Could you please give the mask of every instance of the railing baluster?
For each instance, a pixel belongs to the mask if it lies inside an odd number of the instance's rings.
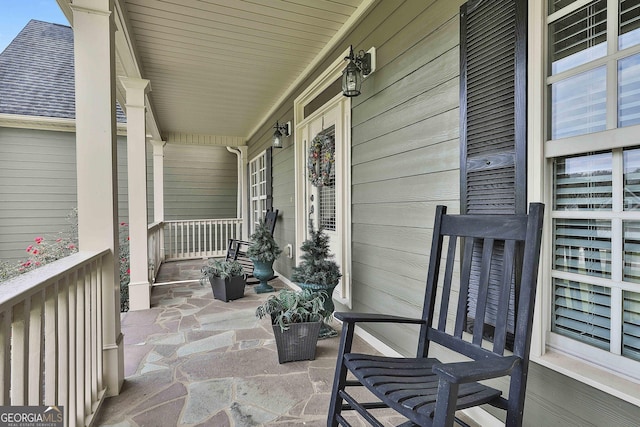
[[[29,366],[28,371],[28,375],[25,379],[28,385],[28,405],[35,406],[42,405],[43,391],[43,385],[41,379],[42,372],[44,340],[42,335],[43,327],[43,302],[42,291],[34,294],[31,298],[31,306],[29,312],[29,319],[28,336],[29,334],[28,356]]]
[[[11,315],[9,311],[0,312],[0,384],[4,386],[0,392],[0,406],[8,406],[10,403],[10,388],[9,386],[11,378]]]
[[[52,284],[46,288],[45,293],[44,316],[45,331],[44,332],[44,342],[45,346],[44,355],[44,387],[45,385],[43,405],[57,405],[58,399],[58,381],[59,377],[58,354],[58,345],[59,341],[58,336],[58,284]]]
[[[69,426],[74,427],[77,425],[82,425],[78,416],[77,405],[77,360],[76,362],[77,352],[76,348],[77,342],[77,286],[78,274],[76,270],[69,280],[69,287],[68,291],[69,305],[68,311],[69,315],[69,320],[68,328],[69,332],[68,349],[68,354],[69,368],[68,372],[69,384],[69,396],[68,400],[69,414]]]
[[[89,398],[90,402],[96,402],[98,398],[98,381],[99,371],[97,370],[100,348],[98,345],[98,334],[97,327],[98,321],[96,317],[97,315],[98,300],[97,293],[98,273],[100,260],[96,260],[91,272],[90,301],[91,312],[90,313],[90,340],[91,346],[90,371],[91,385],[90,389],[91,393]]]
[[[27,299],[16,304],[13,309],[13,314],[11,336],[12,334],[11,381],[11,406],[20,406],[27,405],[28,397],[27,381],[28,375],[28,339],[30,301]]]
[[[58,395],[57,404],[69,409],[65,409],[66,425],[70,425],[70,421],[72,418],[69,405],[70,399],[69,362],[70,323],[69,318],[70,314],[69,309],[69,277],[65,277],[59,282],[57,300],[58,298],[58,350],[59,354],[58,363]]]

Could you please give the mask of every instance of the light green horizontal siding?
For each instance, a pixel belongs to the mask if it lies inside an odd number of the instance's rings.
[[[190,219],[228,218],[236,218],[238,177],[237,174],[237,156],[229,151],[224,147],[217,146],[166,144],[164,150],[164,184],[165,220]]]

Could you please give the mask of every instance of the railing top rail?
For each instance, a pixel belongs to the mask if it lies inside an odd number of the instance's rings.
[[[0,312],[7,310],[19,302],[41,291],[64,276],[101,257],[109,253],[110,249],[106,249],[101,251],[81,251],[23,274],[4,282],[0,282]]]
[[[211,218],[207,219],[195,219],[173,220],[165,220],[164,223],[178,223],[184,222],[205,221],[238,221],[240,222],[244,219],[240,218]]]
[[[148,225],[148,231],[152,231],[157,228],[161,227],[164,223],[166,221],[160,221],[156,222],[153,223],[149,224]]]

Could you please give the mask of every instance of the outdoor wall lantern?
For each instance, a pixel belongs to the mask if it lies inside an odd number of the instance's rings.
[[[273,135],[272,146],[275,148],[283,148],[282,141],[282,137],[288,137],[291,133],[291,122],[289,121],[284,124],[279,124],[277,121],[274,127],[276,129]]]
[[[342,73],[342,87],[343,95],[349,97],[358,96],[361,92],[361,85],[364,78],[373,72],[375,59],[375,48],[372,47],[367,53],[362,50],[360,50],[356,56],[353,50],[353,46],[350,46],[350,51],[349,55],[343,59],[350,61]]]

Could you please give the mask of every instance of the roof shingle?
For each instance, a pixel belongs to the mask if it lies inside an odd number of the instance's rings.
[[[35,20],[31,20],[0,55],[0,113],[55,118],[66,118],[75,119],[74,51],[73,30],[68,26]],[[117,105],[117,122],[126,122],[124,112]]]

